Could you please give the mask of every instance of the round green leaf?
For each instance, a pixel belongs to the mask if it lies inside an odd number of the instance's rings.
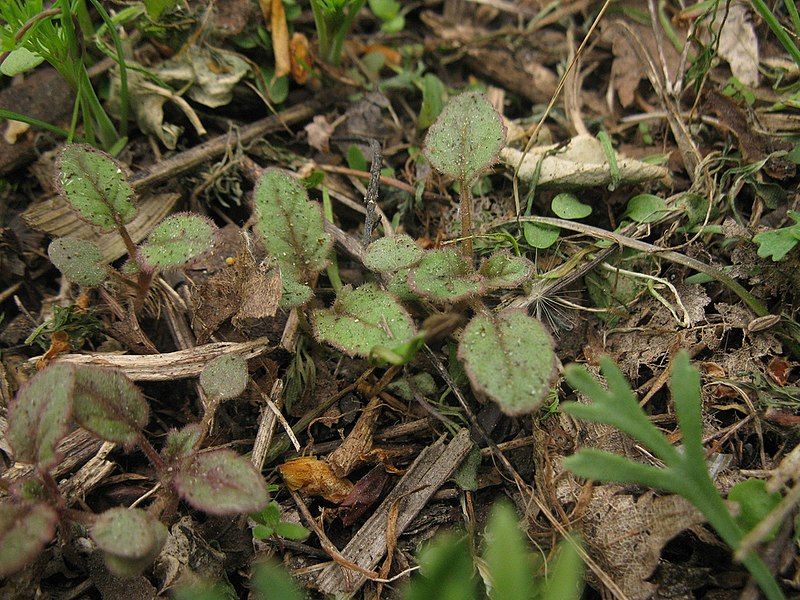
[[[423,257],[424,252],[409,235],[401,234],[393,237],[383,237],[371,243],[367,249],[364,264],[369,269],[376,272],[393,272],[413,266]]]
[[[107,270],[100,248],[92,241],[69,237],[53,239],[48,248],[48,255],[52,263],[72,282],[84,286],[96,286],[102,283],[107,277]]]
[[[145,243],[139,248],[139,257],[146,267],[159,270],[181,266],[211,250],[213,245],[217,228],[210,220],[202,216],[189,213],[179,213],[171,216],[162,221],[152,232]]]
[[[194,507],[207,513],[221,516],[257,512],[268,503],[268,494],[265,481],[249,461],[229,450],[225,449],[199,454],[186,466],[180,470],[174,480],[175,487],[180,496]]]
[[[35,464],[39,467],[46,470],[58,461],[57,445],[68,432],[72,413],[72,398],[75,370],[72,366],[56,363],[39,372],[21,388],[9,409],[8,428],[8,439],[14,451],[16,460]]]
[[[655,221],[659,219],[667,209],[665,201],[660,197],[650,194],[641,194],[630,198],[625,215],[634,221],[642,223],[647,223]]]
[[[108,510],[101,514],[92,527],[90,534],[97,545],[103,552],[108,568],[118,576],[129,577],[140,573],[154,560],[162,548],[167,536],[166,527],[146,511],[119,507]]]
[[[342,288],[332,308],[314,310],[312,314],[313,331],[317,340],[331,345],[351,356],[369,356],[371,350],[378,346],[391,347],[405,342],[416,333],[413,321],[409,314],[391,294],[380,289],[371,282],[353,290],[349,285]]]
[[[424,153],[435,169],[468,185],[482,171],[493,164],[505,142],[506,129],[500,116],[485,96],[474,92],[467,92],[452,98],[446,105],[427,133],[424,146]]]
[[[584,218],[588,216],[592,213],[592,208],[588,205],[580,202],[576,196],[570,193],[562,193],[555,196],[551,203],[551,208],[556,215],[562,218],[571,220]]]
[[[545,249],[550,247],[557,241],[560,234],[560,228],[551,225],[528,222],[523,222],[523,232],[526,242],[532,247],[540,249]]]
[[[483,292],[481,276],[473,269],[472,265],[455,250],[450,248],[428,251],[417,266],[411,270],[408,281],[409,285],[413,291],[426,298],[439,303],[452,303]]]
[[[204,367],[199,379],[203,389],[211,398],[226,400],[240,396],[246,388],[248,379],[248,370],[247,361],[241,356],[237,354],[226,354],[213,359]]]
[[[458,355],[463,362],[473,388],[477,391],[486,395],[498,404],[503,412],[512,416],[530,413],[537,409],[547,397],[557,377],[557,360],[550,335],[539,321],[528,316],[524,311],[510,310],[494,315],[480,315],[473,318],[464,330],[459,344]]]
[[[106,153],[84,144],[73,144],[65,147],[61,152],[56,162],[56,168],[58,172],[57,185],[60,195],[83,220],[106,231],[110,231],[116,228],[118,223],[128,223],[135,217],[136,208],[132,201],[134,193],[124,174],[122,166]]]
[[[37,54],[32,52],[24,47],[18,47],[10,52],[0,67],[0,71],[4,75],[11,77],[30,70],[34,68],[43,62],[44,58]]]
[[[73,401],[74,418],[83,427],[103,440],[130,446],[136,442],[139,434],[148,421],[149,415],[149,407],[141,392],[135,384],[119,371],[95,366],[84,365],[76,368],[75,377],[75,387]]]
[[[7,577],[20,569],[35,559],[55,534],[55,529],[58,522],[58,515],[52,507],[46,504],[38,502],[16,505],[4,501],[0,506],[0,577]]]

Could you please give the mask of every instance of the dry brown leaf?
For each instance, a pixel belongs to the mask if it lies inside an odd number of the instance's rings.
[[[278,468],[287,486],[292,490],[307,496],[320,496],[327,500],[336,504],[340,503],[349,495],[353,488],[353,484],[346,479],[337,477],[327,462],[313,457],[301,457],[279,465]]]
[[[305,129],[309,146],[321,152],[329,152],[329,141],[334,129],[333,125],[329,123],[324,115],[318,115],[313,118],[312,122],[306,125]]]
[[[275,78],[281,77],[291,72],[291,56],[288,27],[282,0],[272,0],[270,15],[271,32],[272,40],[273,52],[275,59]]]
[[[757,86],[759,82],[759,48],[757,36],[746,5],[740,2],[735,2],[727,6],[725,2],[719,4],[715,18],[715,29],[719,28],[726,10],[728,15],[719,34],[719,41],[718,54],[728,62],[732,73],[737,79],[745,85],[753,87]]]
[[[308,79],[312,62],[312,56],[310,50],[308,38],[301,33],[295,32],[292,36],[290,43],[291,73],[295,82],[303,86]]]

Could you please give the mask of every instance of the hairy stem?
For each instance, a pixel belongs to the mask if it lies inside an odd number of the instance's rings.
[[[471,261],[473,252],[472,231],[472,198],[470,186],[464,179],[460,183],[459,195],[460,199],[461,225],[462,251],[465,258]]]
[[[142,432],[139,432],[137,442],[140,447],[158,473],[162,476],[166,469],[166,465],[164,461],[155,449],[146,438]]]

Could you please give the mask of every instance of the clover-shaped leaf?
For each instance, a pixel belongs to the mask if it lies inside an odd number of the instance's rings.
[[[224,449],[198,454],[179,471],[174,481],[175,488],[181,497],[194,507],[207,513],[221,516],[256,512],[263,508],[269,499],[265,481],[250,462],[230,450]]]
[[[80,366],[75,369],[75,383],[73,403],[74,418],[80,425],[101,439],[129,446],[135,443],[149,416],[149,407],[141,392],[135,384],[119,371],[95,366]]]
[[[429,129],[425,139],[424,150],[425,155],[434,167],[440,172],[456,179],[467,185],[479,174],[494,163],[505,141],[505,127],[500,116],[485,96],[474,92],[465,92],[451,99],[446,105],[435,122]]]
[[[483,291],[482,278],[473,268],[469,261],[465,259],[453,249],[447,248],[427,252],[417,266],[411,270],[408,281],[412,290],[422,296],[438,303],[452,303],[478,294]]]
[[[58,514],[50,505],[39,502],[28,502],[17,505],[4,501],[0,506],[0,577],[5,577],[17,571],[33,560],[53,537],[58,520]]]
[[[239,354],[226,354],[213,359],[204,367],[199,379],[202,387],[206,394],[212,398],[220,400],[226,400],[240,396],[246,388],[248,379],[248,372],[247,361]]]
[[[102,283],[106,278],[108,273],[105,262],[100,249],[94,242],[72,237],[64,237],[53,240],[48,247],[48,255],[53,265],[63,273],[66,278],[76,284],[84,286],[96,286]]]
[[[286,288],[287,281],[303,285],[307,284],[315,274],[325,268],[332,243],[330,236],[325,232],[321,207],[316,203],[309,201],[305,188],[290,175],[277,169],[267,169],[256,185],[254,193],[254,205],[257,221],[255,228],[260,235],[267,250],[278,261]],[[297,299],[305,299],[305,293]]]
[[[381,346],[391,347],[405,342],[416,333],[412,318],[391,294],[380,289],[371,282],[356,289],[347,286],[342,289],[331,309],[320,309],[313,311],[312,318],[314,335],[318,341],[328,343],[349,355],[366,357],[374,347]]]
[[[10,407],[8,423],[8,439],[14,451],[16,460],[35,464],[40,468],[46,470],[58,461],[57,445],[68,431],[72,413],[72,395],[75,372],[73,367],[61,364],[54,364],[41,371],[22,387]]]
[[[182,266],[212,249],[217,228],[208,218],[189,213],[178,213],[167,218],[154,228],[147,240],[139,249],[138,254],[140,260],[147,268],[158,270]]]
[[[518,415],[532,412],[543,403],[555,382],[558,373],[557,360],[550,335],[539,321],[528,316],[522,311],[510,310],[494,315],[479,315],[473,318],[463,331],[458,350],[458,356],[464,363],[467,374],[474,389],[485,394],[498,404],[503,412],[510,415]]]
[[[106,153],[84,144],[74,144],[64,147],[55,163],[58,173],[57,184],[60,195],[83,220],[106,231],[114,230],[117,226],[130,222],[136,214],[136,208],[132,201],[134,194],[133,189],[128,182],[121,165]]]
[[[122,577],[129,577],[140,573],[154,560],[162,548],[167,536],[167,528],[151,515],[143,510],[118,507],[108,510],[101,514],[91,528],[90,535],[104,555],[109,570]]]
[[[488,289],[511,288],[518,286],[531,277],[535,270],[533,263],[526,258],[512,255],[509,251],[505,250],[494,254],[484,261],[479,270],[480,275],[484,277],[483,285]]]
[[[424,252],[409,235],[401,234],[393,237],[383,237],[371,243],[367,249],[364,264],[370,270],[383,273],[394,272],[412,267],[422,259]]]

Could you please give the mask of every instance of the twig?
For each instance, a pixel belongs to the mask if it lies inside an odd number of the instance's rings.
[[[365,197],[365,203],[366,211],[362,244],[365,248],[371,243],[372,233],[376,220],[376,207],[379,191],[380,172],[382,161],[382,156],[380,144],[374,139],[370,139],[369,142],[372,153],[372,160],[370,170],[370,177],[367,190]]]

